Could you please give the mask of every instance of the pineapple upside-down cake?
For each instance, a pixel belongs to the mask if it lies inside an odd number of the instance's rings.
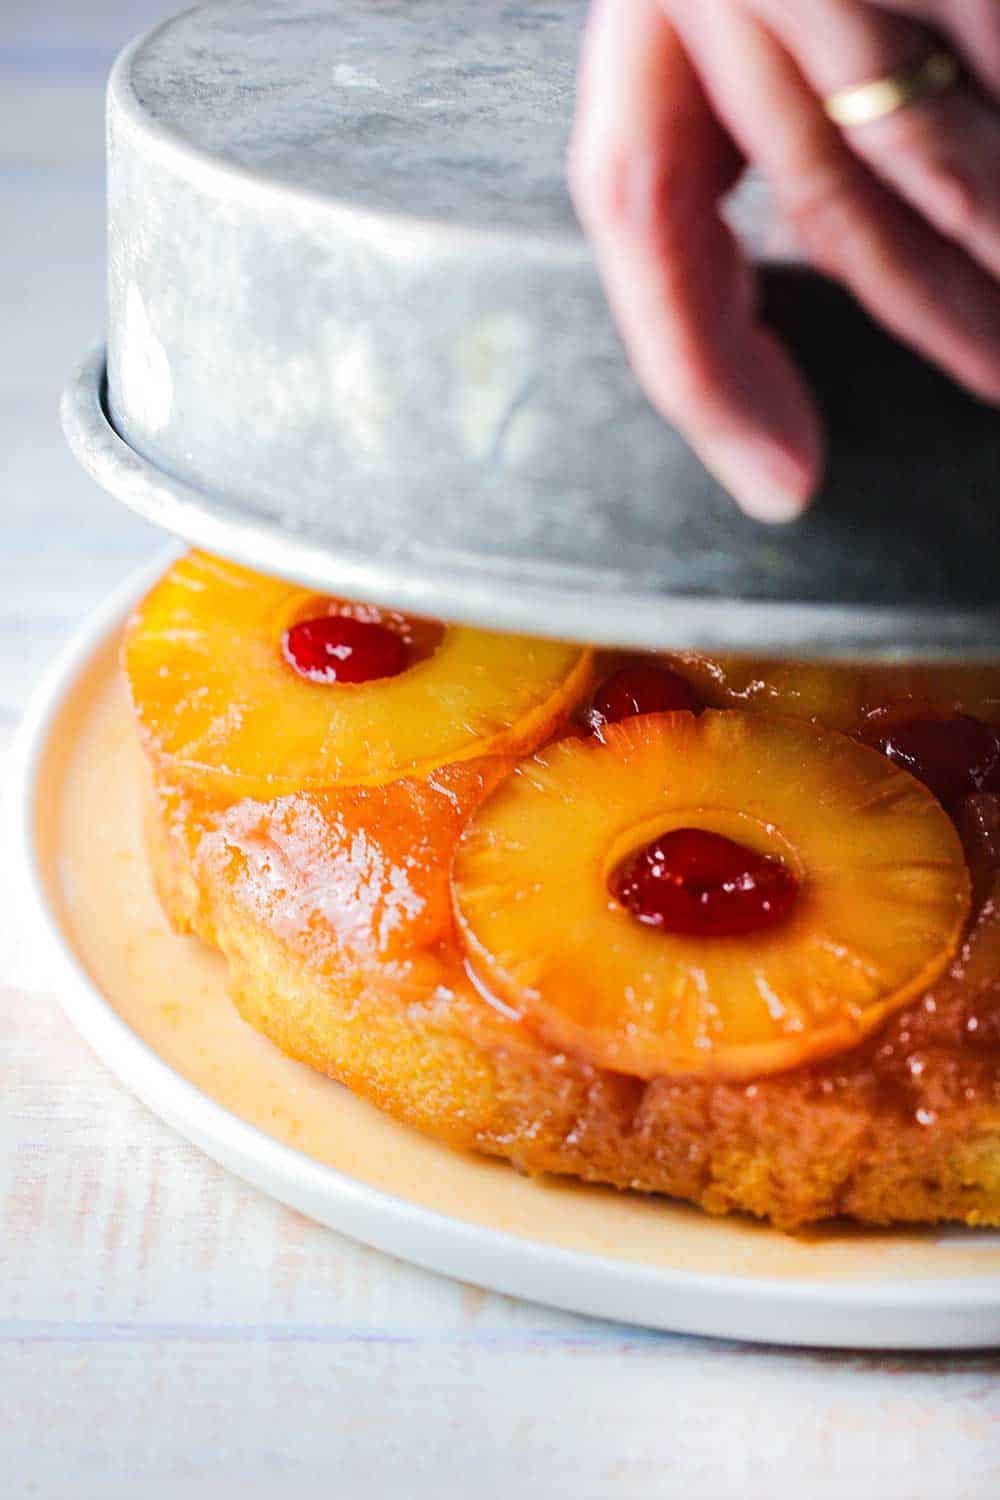
[[[504,1157],[529,1173],[551,1172],[689,1199],[714,1212],[745,1210],[788,1228],[843,1213],[865,1221],[1000,1221],[1000,669],[801,666],[689,655],[630,657],[431,622],[321,596],[194,552],[174,565],[140,605],[127,630],[123,663],[148,773],[147,840],[159,896],[173,924],[222,950],[240,1014],[286,1052],[339,1080],[397,1117],[452,1144]]]

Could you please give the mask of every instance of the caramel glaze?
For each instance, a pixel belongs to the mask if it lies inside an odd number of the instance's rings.
[[[308,794],[217,809],[159,782],[149,803],[148,841],[161,898],[178,928],[193,929],[226,953],[240,1014],[289,1054],[336,1078],[398,1118],[453,1144],[504,1157],[528,1173],[553,1172],[686,1198],[713,1212],[748,1211],[789,1229],[842,1213],[869,1222],[960,1220],[970,1224],[1000,1224],[1000,797],[977,796],[963,808],[962,831],[976,887],[976,914],[950,971],[863,1044],[832,1059],[747,1083],[661,1077],[649,1083],[604,1070],[553,1048],[513,1014],[493,1005],[470,984],[451,923],[448,881],[450,849],[470,811],[504,768],[480,763],[403,785]],[[407,846],[425,860],[419,902],[398,885],[398,862],[390,837],[371,840],[365,826],[390,827],[382,802],[401,794],[407,796]]]

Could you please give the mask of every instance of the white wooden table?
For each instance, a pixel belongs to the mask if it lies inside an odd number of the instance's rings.
[[[0,1496],[106,1500],[167,1497],[502,1496],[642,1497],[977,1500],[1000,1494],[1000,1359],[994,1356],[890,1358],[800,1354],[654,1335],[576,1319],[447,1282],[350,1243],[263,1198],[204,1159],[130,1098],[69,1028],[56,1003],[46,961],[8,916],[18,877],[0,843]],[[153,532],[120,510],[75,470],[58,433],[55,404],[66,370],[99,333],[102,321],[101,86],[113,50],[161,9],[156,0],[0,0],[0,757],[34,679],[88,608],[159,544]]]

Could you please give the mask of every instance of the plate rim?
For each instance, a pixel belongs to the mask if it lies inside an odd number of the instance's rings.
[[[178,553],[173,544],[127,578],[75,631],[35,687],[9,750],[7,786],[14,862],[23,872],[26,913],[55,958],[60,982],[56,997],[66,1016],[116,1078],[157,1116],[218,1163],[277,1200],[354,1239],[429,1270],[525,1300],[639,1327],[760,1343],[819,1348],[939,1350],[1000,1347],[1000,1276],[904,1281],[785,1279],[676,1270],[569,1249],[452,1216],[413,1202],[313,1159],[236,1115],[174,1069],[124,1021],[85,969],[51,904],[35,833],[46,751],[65,704],[89,666],[139,598]],[[336,1219],[317,1211],[332,1197],[338,1210]]]

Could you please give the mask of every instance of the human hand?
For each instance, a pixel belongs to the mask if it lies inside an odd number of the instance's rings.
[[[594,0],[583,46],[569,181],[577,211],[594,245],[605,288],[638,378],[656,407],[683,431],[703,461],[750,515],[769,521],[791,520],[805,508],[823,473],[823,435],[810,393],[784,346],[756,317],[752,272],[718,208],[748,161],[763,172],[807,259],[847,286],[883,324],[982,398],[1000,403],[1000,4],[997,0]],[[824,98],[890,73],[910,74],[942,44],[960,56],[968,76],[865,124],[839,128],[824,112]]]

